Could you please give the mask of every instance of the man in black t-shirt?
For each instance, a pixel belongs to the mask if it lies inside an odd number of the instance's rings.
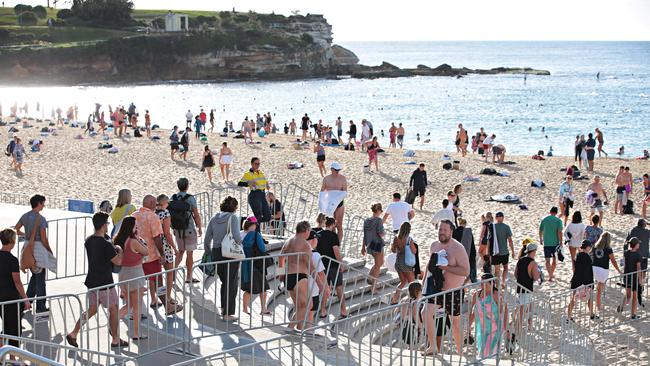
[[[428,185],[427,176],[424,163],[420,163],[418,168],[411,175],[409,184],[410,188],[415,192],[416,196],[420,196],[420,202],[419,206],[420,210],[422,210],[425,198],[426,186]]]
[[[639,241],[635,236],[628,241],[629,249],[624,254],[624,285],[626,292],[621,305],[617,308],[617,312],[621,313],[629,301],[631,304],[631,319],[633,320],[638,318],[636,312],[638,303],[637,298],[637,294],[639,283],[639,273],[641,270],[641,256],[639,252]]]
[[[342,264],[343,257],[340,251],[340,243],[338,235],[334,231],[336,224],[335,218],[328,217],[325,221],[325,229],[318,233],[318,241],[316,251],[320,253],[322,257],[321,260],[326,269],[326,276],[329,285],[334,287],[340,302],[340,318],[342,319],[347,317],[343,287],[343,274],[344,268]],[[330,258],[335,260],[337,261],[330,260]]]
[[[77,336],[81,328],[82,319],[86,322],[97,313],[97,309],[100,304],[109,309],[109,319],[110,333],[112,338],[111,348],[128,347],[128,342],[120,340],[118,330],[118,297],[114,286],[105,287],[113,283],[112,266],[122,264],[122,249],[115,246],[105,238],[108,226],[108,214],[99,211],[92,218],[95,233],[86,239],[85,246],[88,259],[88,272],[84,283],[88,289],[87,298],[89,305],[87,312],[81,315],[74,328],[66,337],[67,343],[78,348]]]

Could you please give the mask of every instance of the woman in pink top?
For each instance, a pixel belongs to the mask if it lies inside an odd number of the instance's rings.
[[[144,272],[142,267],[143,257],[148,254],[148,250],[142,239],[137,236],[136,224],[135,217],[129,216],[124,218],[120,229],[113,242],[123,249],[123,253],[122,267],[119,273],[119,281],[124,283],[120,286],[123,293],[128,293],[128,299],[125,305],[119,311],[119,318],[126,317],[130,308],[133,319],[133,341],[148,338],[139,334],[140,309],[139,308],[145,288]]]

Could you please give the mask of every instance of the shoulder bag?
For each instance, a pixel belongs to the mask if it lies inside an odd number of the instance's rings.
[[[20,268],[24,273],[29,269],[34,269],[36,266],[36,261],[34,255],[34,247],[35,237],[36,231],[40,229],[40,220],[41,216],[37,214],[34,224],[28,243],[24,245],[21,253],[20,262]]]
[[[242,244],[235,241],[233,237],[231,223],[233,217],[228,217],[227,230],[225,235],[221,242],[221,250],[223,258],[234,259],[245,259],[245,255]]]

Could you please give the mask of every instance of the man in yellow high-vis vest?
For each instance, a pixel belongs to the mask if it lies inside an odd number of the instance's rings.
[[[251,160],[251,169],[245,172],[243,176],[238,183],[238,186],[249,187],[250,191],[248,195],[248,203],[259,223],[260,222],[269,222],[271,218],[271,214],[266,197],[266,191],[268,188],[268,182],[266,177],[260,169],[260,159],[254,156]],[[260,225],[257,225],[258,230]]]

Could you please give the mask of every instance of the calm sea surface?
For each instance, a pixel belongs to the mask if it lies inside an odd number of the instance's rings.
[[[480,126],[497,135],[497,142],[506,145],[509,153],[529,154],[552,146],[556,154],[572,155],[574,135],[599,127],[605,132],[606,151],[613,151],[623,144],[631,157],[650,147],[650,82],[650,42],[430,42],[360,43],[343,44],[355,52],[364,64],[374,65],[386,61],[402,67],[414,67],[421,63],[432,67],[446,62],[454,67],[487,68],[502,66],[523,66],[549,70],[552,76],[528,76],[525,82],[523,76],[470,76],[459,79],[443,77],[422,77],[374,80],[318,80],[283,82],[243,82],[214,84],[170,83],[151,85],[60,87],[0,87],[0,102],[6,115],[11,104],[30,102],[30,114],[41,118],[43,112],[34,112],[37,100],[46,110],[45,117],[49,117],[52,107],[78,105],[80,119],[85,120],[97,101],[106,109],[108,105],[135,103],[141,113],[149,108],[154,123],[167,127],[183,125],[187,109],[197,114],[200,108],[216,110],[219,129],[225,120],[234,120],[237,127],[245,115],[271,112],[278,127],[308,112],[313,121],[333,122],[338,115],[345,121],[366,118],[372,121],[376,131],[387,130],[391,122],[405,124],[407,145],[419,148],[452,151],[455,125],[462,122],[473,134]],[[416,132],[422,136],[418,143]]]

